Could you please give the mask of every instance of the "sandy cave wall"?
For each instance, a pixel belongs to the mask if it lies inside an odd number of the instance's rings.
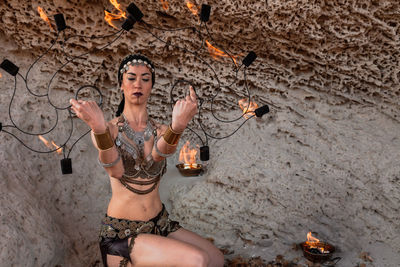
[[[223,142],[211,142],[211,161],[205,182],[192,187],[176,186],[171,194],[174,214],[188,227],[216,237],[218,245],[228,245],[239,236],[262,245],[271,240],[274,245],[270,251],[271,257],[280,245],[278,239],[288,243],[301,241],[309,228],[344,248],[363,249],[363,242],[350,241],[363,237],[368,242],[382,242],[399,253],[399,170],[397,165],[400,150],[399,137],[399,32],[400,14],[398,1],[386,1],[287,1],[225,1],[211,2],[212,12],[208,27],[214,34],[214,41],[229,48],[239,60],[251,50],[257,52],[258,58],[247,70],[248,84],[257,103],[270,105],[270,116],[259,121],[252,121],[231,138]],[[109,192],[107,179],[94,160],[95,152],[86,137],[72,151],[74,174],[67,177],[60,174],[57,154],[38,155],[28,151],[9,135],[1,134],[2,188],[2,229],[11,235],[2,241],[16,249],[2,250],[2,257],[13,261],[21,251],[28,266],[35,263],[35,255],[40,254],[38,263],[94,263],[98,258],[96,242],[97,224],[108,200]],[[199,43],[190,31],[164,33],[155,31],[172,45],[157,42],[143,27],[135,26],[134,30],[106,49],[70,64],[59,73],[52,84],[50,98],[57,106],[66,106],[68,100],[81,85],[90,84],[98,86],[104,95],[104,110],[110,118],[120,99],[115,72],[119,60],[130,51],[140,52],[152,58],[157,67],[157,81],[150,103],[152,116],[163,122],[169,122],[168,94],[172,84],[179,78],[189,79],[199,87],[200,96],[206,99],[213,95],[217,84],[215,76],[204,62],[175,48],[173,44],[186,44],[188,48],[197,48]],[[36,9],[39,4],[48,14],[63,13],[69,27],[67,34],[94,35],[110,34],[114,30],[103,21],[104,9],[115,11],[107,1],[55,1],[53,5],[46,1],[25,2],[4,0],[0,7],[1,55],[17,64],[25,75],[30,64],[50,46],[56,32],[39,18]],[[27,95],[19,78],[19,86],[11,109],[14,120],[26,130],[35,132],[47,129],[53,125],[55,113],[46,99]],[[197,20],[180,1],[169,1],[169,9],[165,12],[158,1],[137,3],[145,15],[146,21],[155,25],[174,26],[198,25]],[[66,59],[59,41],[50,52],[31,70],[28,78],[33,92],[44,93],[51,75]],[[222,87],[215,106],[222,118],[238,116],[236,101],[245,95],[243,88],[243,73],[238,74],[239,81],[230,87]],[[9,125],[8,104],[12,95],[13,78],[1,71],[1,123]],[[65,47],[66,53],[76,55],[112,40],[82,38],[69,39]],[[212,64],[223,84],[229,83],[235,76],[228,59],[215,61],[203,49],[201,55]],[[234,129],[235,125],[220,125],[209,113],[210,104],[206,101],[204,116],[212,133],[224,135]],[[60,112],[60,124],[47,138],[55,140],[65,140],[69,127],[65,112]],[[39,150],[42,145],[30,136],[17,135]],[[87,129],[76,122],[75,140]],[[22,227],[10,227],[8,221],[18,221]],[[24,241],[17,237],[23,232],[29,232]],[[95,98],[97,93],[89,91],[83,95]],[[35,221],[23,219],[36,213]],[[119,1],[124,8],[130,3]],[[63,240],[60,244],[54,245],[54,240]],[[38,253],[37,247],[46,248]]]

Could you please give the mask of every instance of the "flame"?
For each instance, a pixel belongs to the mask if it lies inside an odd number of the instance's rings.
[[[308,232],[307,235],[307,242],[311,243],[315,243],[319,242],[319,239],[316,238],[312,236],[312,232]]]
[[[325,248],[320,244],[320,240],[314,237],[313,237],[311,232],[308,232],[307,235],[307,241],[305,242],[309,248],[314,248],[318,249],[321,253],[329,253],[329,251],[325,252]]]
[[[162,4],[163,9],[166,11],[168,10],[169,6],[169,4],[167,0],[160,0]]]
[[[199,11],[198,7],[193,3],[192,3],[189,1],[188,0],[186,4],[189,9],[192,13],[192,14],[197,15],[198,15]]]
[[[185,168],[197,168],[196,160],[197,150],[198,149],[190,149],[190,143],[188,140],[182,148],[181,148],[179,156],[179,161],[184,162]]]
[[[59,154],[63,153],[62,152],[62,147],[57,146],[54,141],[51,141],[51,143],[42,136],[40,135],[38,135],[38,138],[50,149],[56,148],[57,150],[55,151]]]
[[[37,9],[39,13],[41,18],[48,23],[49,27],[53,30],[54,30],[51,24],[49,19],[43,10],[39,5]]]
[[[116,1],[118,0],[109,0],[112,5],[118,10],[118,13],[116,14],[109,12],[105,10],[105,15],[104,19],[106,20],[109,25],[117,29],[119,29],[111,22],[115,20],[119,20],[122,18],[126,18],[126,12],[124,12],[121,8],[120,4]]]
[[[206,44],[209,52],[211,56],[215,59],[219,59],[219,57],[231,57],[233,60],[236,66],[237,66],[237,64],[236,57],[238,56],[229,55],[221,50],[217,48],[212,45],[211,44],[208,40],[206,40]]]
[[[243,112],[243,117],[245,117],[247,119],[253,115],[255,115],[254,111],[258,108],[258,105],[254,102],[250,101],[250,105],[247,98],[244,98],[240,100],[239,99],[238,103]]]

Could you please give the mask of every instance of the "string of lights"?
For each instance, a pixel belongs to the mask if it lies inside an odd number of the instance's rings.
[[[67,144],[70,140],[73,134],[74,127],[73,120],[74,115],[71,110],[71,105],[64,107],[59,107],[54,104],[50,98],[51,86],[57,75],[69,64],[84,58],[92,52],[97,52],[103,50],[115,42],[124,34],[130,31],[137,22],[140,28],[148,33],[157,40],[167,45],[175,48],[194,57],[206,66],[211,72],[217,84],[211,86],[215,88],[215,94],[210,97],[210,112],[215,119],[221,123],[232,123],[242,119],[245,114],[252,114],[247,118],[230,134],[223,136],[216,136],[206,131],[206,128],[202,121],[203,105],[206,101],[198,96],[199,102],[197,119],[195,121],[205,137],[205,141],[195,130],[190,127],[187,128],[196,135],[202,144],[200,148],[200,158],[203,162],[209,160],[209,149],[208,144],[209,138],[222,140],[229,137],[236,133],[247,121],[255,116],[260,117],[269,111],[269,107],[265,105],[254,110],[250,110],[251,96],[247,83],[246,76],[246,68],[250,66],[257,56],[254,52],[250,52],[238,67],[235,57],[223,47],[217,44],[206,25],[210,18],[211,6],[203,4],[200,13],[200,23],[199,28],[192,26],[176,28],[164,28],[151,25],[143,20],[144,15],[138,7],[132,2],[127,8],[128,15],[121,25],[121,29],[111,34],[99,36],[93,36],[75,35],[67,36],[64,30],[70,28],[66,23],[63,14],[57,14],[53,16],[57,27],[57,35],[50,45],[29,67],[24,77],[19,71],[19,67],[5,58],[0,67],[15,78],[14,87],[8,109],[8,114],[12,125],[3,125],[0,122],[0,131],[8,134],[16,139],[26,148],[36,153],[52,153],[61,149],[63,153],[63,158],[61,161],[62,174],[72,173],[72,165],[70,157],[71,151],[80,140],[90,132],[90,130],[81,135],[68,149]],[[28,93],[38,98],[46,97],[49,104],[54,108],[55,116],[55,123],[48,129],[41,132],[30,132],[17,125],[12,116],[11,107],[15,97],[17,89],[17,75],[23,80]],[[243,110],[243,114],[237,118],[230,120],[224,120],[215,115],[214,104],[216,98],[221,91],[221,87],[231,88],[238,79],[238,75],[239,71],[243,66],[244,88],[246,92],[247,105]],[[47,85],[46,93],[41,94],[36,91],[34,92],[29,86],[29,73],[40,60],[53,49],[60,37],[62,32],[64,39],[61,43],[61,50],[66,60],[52,75]],[[60,145],[53,149],[45,151],[38,150],[31,147],[24,142],[16,134],[4,128],[13,128],[26,135],[40,136],[52,132],[56,127],[59,121],[59,111],[66,111],[68,112],[68,118],[71,124],[67,139]],[[209,47],[209,42],[203,37],[206,36],[223,51],[224,55],[230,58],[233,67],[234,77],[233,81],[227,85],[223,85],[212,65],[199,55],[200,51],[205,48],[205,43]],[[165,40],[152,31],[173,32],[190,30],[197,35],[201,43],[194,51]],[[95,39],[109,38],[115,36],[115,38],[104,45],[84,52],[84,53],[74,56],[67,53],[65,48],[68,41],[74,38]],[[170,90],[170,102],[172,108],[176,101],[173,96],[173,92],[179,83],[189,83],[195,90],[197,97],[198,93],[194,85],[188,80],[178,79],[172,86]],[[103,100],[103,96],[98,88],[93,85],[82,85],[75,93],[75,99],[78,99],[80,91],[85,88],[94,89],[99,95],[99,100],[98,105],[102,106]]]

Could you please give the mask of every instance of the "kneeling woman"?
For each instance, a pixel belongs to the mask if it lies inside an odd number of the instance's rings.
[[[175,152],[180,135],[197,112],[197,101],[195,91],[190,87],[190,93],[186,98],[177,101],[172,111],[172,121],[170,125],[160,125],[149,118],[147,110],[147,102],[155,81],[154,66],[148,58],[140,55],[131,55],[122,60],[118,73],[118,79],[121,90],[124,96],[117,113],[117,117],[109,122],[105,121],[102,111],[94,101],[84,101],[71,99],[72,110],[92,129],[92,140],[99,152],[99,160],[109,175],[112,189],[112,195],[106,215],[102,221],[100,237],[100,246],[103,262],[106,267],[123,266],[223,266],[224,259],[222,254],[212,243],[196,234],[181,227],[178,222],[170,220],[159,195],[159,182],[166,169],[166,157]]]

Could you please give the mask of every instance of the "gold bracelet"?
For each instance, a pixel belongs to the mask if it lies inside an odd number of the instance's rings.
[[[168,128],[165,132],[163,136],[165,142],[170,145],[173,146],[177,145],[179,140],[182,133],[177,133],[173,131],[171,126],[170,124]]]
[[[113,139],[112,138],[108,126],[105,133],[101,133],[101,134],[94,133],[94,135],[97,145],[100,150],[107,150],[113,147],[114,145]]]

